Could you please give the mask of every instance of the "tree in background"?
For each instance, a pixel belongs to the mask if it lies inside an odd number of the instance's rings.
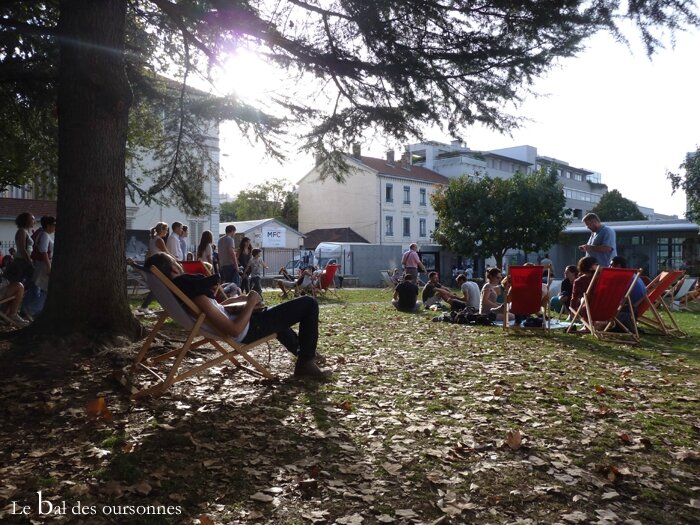
[[[234,202],[221,202],[219,208],[219,219],[221,223],[228,222],[232,222],[238,219]]]
[[[503,102],[520,102],[535,78],[548,71],[558,58],[575,55],[596,31],[607,30],[624,40],[618,25],[629,20],[638,28],[650,55],[661,43],[658,36],[700,23],[693,0],[529,2],[431,2],[424,0],[348,0],[323,2],[248,0],[87,0],[23,1],[7,0],[0,5],[0,77],[5,115],[19,115],[3,123],[2,137],[13,142],[2,147],[13,159],[22,160],[21,139],[30,140],[33,132],[16,133],[36,115],[48,121],[55,119],[39,136],[51,135],[57,145],[57,213],[60,219],[46,309],[31,329],[46,333],[96,332],[102,336],[118,333],[134,335],[138,327],[127,302],[123,254],[125,242],[125,210],[127,142],[140,93],[149,94],[147,79],[165,71],[183,80],[176,107],[186,107],[187,80],[193,73],[204,75],[222,54],[246,47],[290,74],[289,82],[281,83],[277,93],[266,98],[266,113],[232,97],[215,105],[206,99],[189,104],[236,121],[240,129],[262,143],[272,155],[277,153],[283,124],[298,123],[301,146],[328,161],[322,165],[332,174],[345,152],[369,130],[379,131],[398,141],[422,137],[422,131],[435,124],[455,136],[476,122],[501,131],[513,128],[519,122],[503,110]],[[182,108],[173,132],[175,141],[163,159],[166,170],[156,189],[189,180],[187,170],[201,171],[184,149],[189,127]],[[91,243],[99,248],[99,257],[85,257],[85,232],[90,232]]]
[[[483,177],[462,177],[452,180],[444,190],[433,195],[431,201],[439,221],[439,226],[432,236],[440,243],[456,253],[469,257],[494,257],[499,264],[508,249],[520,249],[526,252],[545,250],[556,243],[561,232],[570,221],[566,217],[564,192],[555,170],[541,171],[528,175],[517,173],[510,179]]]
[[[671,181],[673,192],[682,189],[686,194],[686,201],[687,205],[686,214],[686,219],[700,223],[700,146],[695,152],[687,155],[686,160],[678,167],[686,172],[684,175],[667,172],[667,176]]]
[[[618,190],[614,189],[605,193],[597,204],[591,211],[599,216],[602,221],[623,221],[646,220],[648,219],[639,209],[636,203],[622,196]]]
[[[293,186],[287,181],[280,179],[273,180],[249,187],[239,193],[233,203],[237,220],[254,220],[268,218],[277,218],[289,226],[296,229],[298,225],[298,198]]]

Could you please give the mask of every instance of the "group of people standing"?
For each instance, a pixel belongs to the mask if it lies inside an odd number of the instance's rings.
[[[36,221],[34,215],[28,212],[23,212],[16,217],[15,222],[17,229],[15,236],[15,247],[10,249],[10,254],[3,259],[3,278],[0,284],[0,292],[2,298],[13,298],[5,303],[5,315],[17,326],[25,326],[42,311],[46,300],[54,250],[54,235],[56,228],[56,219],[52,216],[43,216],[40,221],[40,227],[34,229]]]
[[[221,282],[232,284],[243,293],[254,290],[262,294],[261,279],[264,269],[268,268],[261,257],[262,249],[253,248],[249,237],[243,237],[236,248],[235,238],[236,228],[231,224],[226,226],[224,235],[215,243],[212,232],[208,230],[203,231],[195,253],[188,251],[188,227],[177,221],[170,226],[160,221],[151,229],[147,257],[160,253],[168,254],[178,261],[200,261],[206,264],[212,273],[220,275]],[[143,313],[150,313],[149,306],[154,299],[153,295],[149,293],[138,310]]]

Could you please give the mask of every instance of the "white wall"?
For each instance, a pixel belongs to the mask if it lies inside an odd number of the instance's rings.
[[[379,189],[376,172],[351,160],[350,172],[342,184],[331,179],[320,180],[318,168],[315,168],[298,182],[299,208],[299,230],[303,233],[316,229],[327,228],[350,228],[373,244],[378,242]]]

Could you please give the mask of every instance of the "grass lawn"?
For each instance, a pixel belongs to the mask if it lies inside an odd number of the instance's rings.
[[[129,361],[138,345],[105,351],[96,356],[80,355],[69,375],[50,379],[13,377],[0,384],[4,405],[0,442],[0,505],[7,523],[28,523],[41,517],[13,515],[11,501],[36,508],[37,490],[55,502],[66,501],[69,516],[45,518],[40,523],[268,523],[272,524],[477,523],[566,523],[691,524],[700,520],[700,408],[697,377],[700,369],[700,317],[692,312],[676,315],[688,337],[679,340],[645,333],[639,346],[617,345],[555,331],[550,335],[505,335],[498,327],[474,327],[431,322],[434,313],[400,314],[389,305],[390,291],[374,289],[345,289],[338,297],[322,297],[319,349],[335,372],[332,381],[319,384],[291,380],[292,360],[277,344],[256,354],[282,378],[278,383],[266,383],[224,367],[177,385],[162,397],[133,403],[109,378],[111,371]],[[86,405],[103,396],[112,418],[88,418]],[[97,511],[87,518],[69,514],[77,500]],[[167,344],[174,344],[183,336],[171,325]],[[278,292],[265,292],[268,305],[280,301]],[[137,515],[138,506],[154,512]]]

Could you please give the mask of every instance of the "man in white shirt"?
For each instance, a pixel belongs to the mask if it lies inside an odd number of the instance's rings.
[[[182,231],[182,223],[176,221],[172,223],[171,228],[171,232],[167,240],[166,244],[166,248],[169,254],[173,256],[176,260],[181,261],[185,259],[184,255],[181,248],[180,238]]]

